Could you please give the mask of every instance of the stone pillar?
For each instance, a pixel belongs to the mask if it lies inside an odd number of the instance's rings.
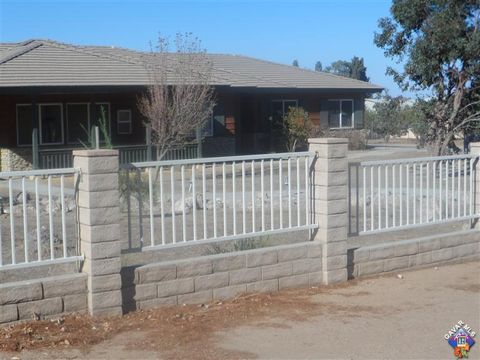
[[[474,162],[474,172],[473,174],[474,178],[473,183],[474,189],[473,193],[474,199],[474,213],[476,214],[480,213],[480,158],[477,158]],[[475,155],[480,155],[480,142],[476,142],[474,143],[470,143],[470,154]],[[472,221],[472,228],[480,229],[480,221],[478,218]]]
[[[119,163],[118,150],[104,150],[79,150],[73,152],[74,160],[74,167],[80,170],[78,182],[78,197],[81,251],[85,258],[82,271],[88,274],[88,307],[90,315],[122,315],[121,279],[120,274],[121,265],[120,260],[121,245],[120,236],[120,208],[118,174]]]
[[[348,216],[347,206],[348,184],[348,163],[347,159],[348,139],[340,138],[315,138],[309,140],[309,151],[315,153],[313,185],[312,200],[312,210],[315,221],[319,226],[313,240],[322,243],[322,280],[324,284],[328,284],[347,281],[347,238]]]

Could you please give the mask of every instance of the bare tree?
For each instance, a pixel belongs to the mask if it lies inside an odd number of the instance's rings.
[[[212,112],[215,105],[214,89],[212,85],[212,64],[209,60],[205,51],[201,49],[199,40],[190,33],[176,35],[172,50],[168,39],[159,37],[155,51],[148,55],[145,63],[151,79],[151,83],[145,93],[138,100],[138,109],[152,128],[152,144],[156,147],[157,159],[161,159],[172,148],[183,144],[195,135],[195,131],[203,126],[207,119],[212,116]]]

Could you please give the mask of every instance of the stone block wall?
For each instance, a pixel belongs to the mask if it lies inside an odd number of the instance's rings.
[[[0,324],[12,322],[20,320],[28,320],[58,315],[65,313],[78,312],[84,312],[87,308],[87,275],[81,273],[55,276],[27,281],[20,281],[0,284]]]
[[[137,309],[146,309],[164,305],[207,303],[213,300],[228,299],[247,292],[275,292],[281,289],[317,285],[322,284],[322,248],[320,243],[310,242],[230,253],[205,256],[186,260],[163,262],[145,265],[135,269],[134,278],[133,298]]]
[[[25,148],[0,148],[0,171],[13,171],[32,170],[32,150],[30,146]]]
[[[443,263],[456,260],[480,258],[480,230],[467,230],[458,232],[441,235],[437,235],[421,238],[394,242],[362,247],[353,250],[353,262],[350,268],[351,276],[355,277],[359,277],[431,265]]]

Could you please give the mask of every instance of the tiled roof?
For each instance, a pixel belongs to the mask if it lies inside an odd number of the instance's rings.
[[[97,46],[77,46],[49,40],[29,40],[19,43],[0,43],[0,87],[59,86],[98,86],[147,85],[151,80],[145,65],[153,56],[149,53],[120,48]],[[212,85],[222,85],[234,87],[277,88],[363,90],[368,91],[380,91],[382,87],[365,82],[322,72],[317,72],[238,55],[206,54],[212,65]],[[172,53],[172,57],[178,56]]]

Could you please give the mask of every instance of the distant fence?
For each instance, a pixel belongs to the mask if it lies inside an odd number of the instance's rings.
[[[38,151],[39,155],[39,167],[42,169],[51,169],[68,168],[73,166],[73,157],[72,153],[74,149],[68,148],[70,149],[41,149]],[[149,157],[149,147],[146,145],[128,145],[124,146],[114,146],[114,148],[119,150],[119,158],[120,164],[125,164],[135,162],[143,162],[152,160],[156,160],[156,154],[153,150]],[[175,147],[166,152],[162,160],[173,160],[192,159],[197,158],[197,149],[198,147],[196,143],[190,143],[180,147]]]
[[[350,189],[349,194],[350,232],[362,234],[394,230],[458,220],[467,220],[476,218],[480,216],[479,212],[474,207],[475,177],[475,169],[479,159],[478,155],[460,155],[452,156],[380,161],[370,161],[350,164],[349,169]]]
[[[74,260],[78,259],[78,235],[75,191],[73,182],[74,168],[64,169],[5,172],[0,172],[0,188],[4,188],[8,196],[6,200],[2,197],[0,220],[0,270],[13,267],[34,265]],[[67,179],[72,183],[67,190],[66,183]]]

